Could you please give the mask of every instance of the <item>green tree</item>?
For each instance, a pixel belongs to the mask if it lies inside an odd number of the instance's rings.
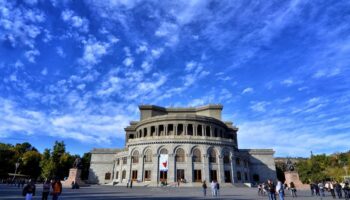
[[[16,151],[14,150],[12,145],[8,144],[0,143],[0,178],[4,178],[7,177],[8,173],[14,173],[15,171],[15,164],[17,159],[16,155]]]
[[[22,156],[22,164],[21,173],[24,174],[28,175],[33,178],[35,179],[39,177],[41,173],[40,160],[41,162],[42,157],[40,153],[36,151],[33,150],[25,152]]]
[[[91,158],[91,153],[84,153],[83,157],[82,158],[82,166],[81,179],[83,180],[87,180],[89,175],[90,162]]]

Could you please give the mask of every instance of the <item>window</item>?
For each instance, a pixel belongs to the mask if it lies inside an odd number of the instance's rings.
[[[159,125],[159,136],[165,135],[164,134],[164,126],[163,125]]]
[[[187,135],[193,135],[193,128],[192,124],[188,124],[187,129]]]
[[[167,171],[160,171],[160,177],[159,175],[160,178],[161,183],[162,182],[166,182],[167,180]]]
[[[151,179],[151,170],[145,170],[145,175],[144,180],[146,181],[150,181]]]
[[[150,149],[148,149],[145,153],[145,162],[152,162],[152,153]]]
[[[200,150],[196,148],[196,149],[193,150],[193,162],[201,162],[201,154]]]
[[[132,163],[136,163],[135,164],[139,162],[139,153],[137,150],[133,152],[132,157]]]
[[[248,161],[244,161],[244,167],[246,167],[247,169],[248,165]]]
[[[202,131],[203,133],[202,129],[202,125],[198,125],[197,128],[197,134],[198,136],[202,136],[203,135]]]
[[[238,171],[237,173],[237,177],[238,181],[241,181],[242,177],[241,176],[241,172]]]
[[[210,137],[210,127],[208,126],[206,126],[206,136],[209,137]]]
[[[123,157],[122,159],[123,161],[123,165],[127,164],[127,157]]]
[[[216,154],[215,150],[211,148],[209,151],[209,162],[212,163],[216,163]]]
[[[147,137],[147,128],[144,128],[144,137]]]
[[[197,182],[201,182],[202,181],[201,176],[201,170],[194,170],[194,181]]]
[[[230,183],[231,181],[231,171],[227,170],[224,171],[225,179],[225,183]]]
[[[178,124],[177,131],[177,135],[183,135],[183,124]]]
[[[109,172],[108,171],[105,175],[105,180],[110,180],[111,178],[111,173]]]
[[[212,180],[217,181],[217,171],[215,170],[210,170],[210,182],[214,181]]]
[[[218,131],[216,127],[214,130],[214,137],[218,137]]]
[[[160,154],[168,154],[168,153],[167,149],[161,149]]]
[[[245,181],[248,181],[248,177],[247,172],[244,173],[245,177]]]
[[[116,179],[120,178],[119,177],[119,171],[117,171],[116,174]]]
[[[122,172],[122,179],[125,179],[126,177],[126,171],[124,169]]]
[[[236,165],[240,165],[240,158],[236,158]]]
[[[153,126],[151,126],[151,129],[150,136],[154,136],[156,132],[155,127]]]
[[[118,157],[117,161],[117,165],[121,164],[120,163],[120,159]]]
[[[179,148],[178,150],[177,148],[176,155],[176,162],[184,162],[185,160],[185,151],[183,149]]]
[[[168,127],[168,134],[166,135],[173,135],[174,129],[174,128],[173,124],[169,124]]]
[[[223,160],[224,164],[229,164],[230,162],[230,156],[229,152],[225,151],[224,153]]]

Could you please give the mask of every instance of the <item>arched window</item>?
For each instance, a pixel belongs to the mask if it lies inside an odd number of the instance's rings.
[[[164,149],[164,148],[160,150],[160,154],[168,154],[168,153],[167,149]]]
[[[177,148],[176,155],[176,162],[184,162],[185,160],[185,151],[183,149],[179,148],[178,150]]]
[[[152,153],[150,149],[148,149],[147,151],[146,149],[145,156],[145,162],[152,162]]]
[[[228,151],[224,151],[223,156],[223,160],[224,164],[229,164],[230,162],[230,153]]]
[[[212,163],[216,163],[217,157],[215,150],[212,148],[208,150],[210,151],[208,152],[209,156],[209,162]]]
[[[136,163],[135,164],[139,162],[139,152],[136,150],[135,150],[132,155],[132,163]]]
[[[193,150],[193,162],[201,162],[201,154],[200,150],[196,148],[196,149]]]

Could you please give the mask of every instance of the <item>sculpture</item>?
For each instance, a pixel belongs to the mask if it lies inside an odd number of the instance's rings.
[[[287,167],[287,171],[294,171],[295,169],[294,165],[290,159],[288,158],[287,162],[286,163]]]
[[[82,165],[81,160],[78,156],[78,158],[76,158],[73,164],[73,168],[80,169],[81,169]]]

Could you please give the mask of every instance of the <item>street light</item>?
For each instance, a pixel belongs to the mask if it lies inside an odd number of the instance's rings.
[[[14,179],[12,180],[13,182],[17,173],[17,170],[20,164],[19,162],[20,158],[19,158],[15,164],[15,172],[13,178]]]

